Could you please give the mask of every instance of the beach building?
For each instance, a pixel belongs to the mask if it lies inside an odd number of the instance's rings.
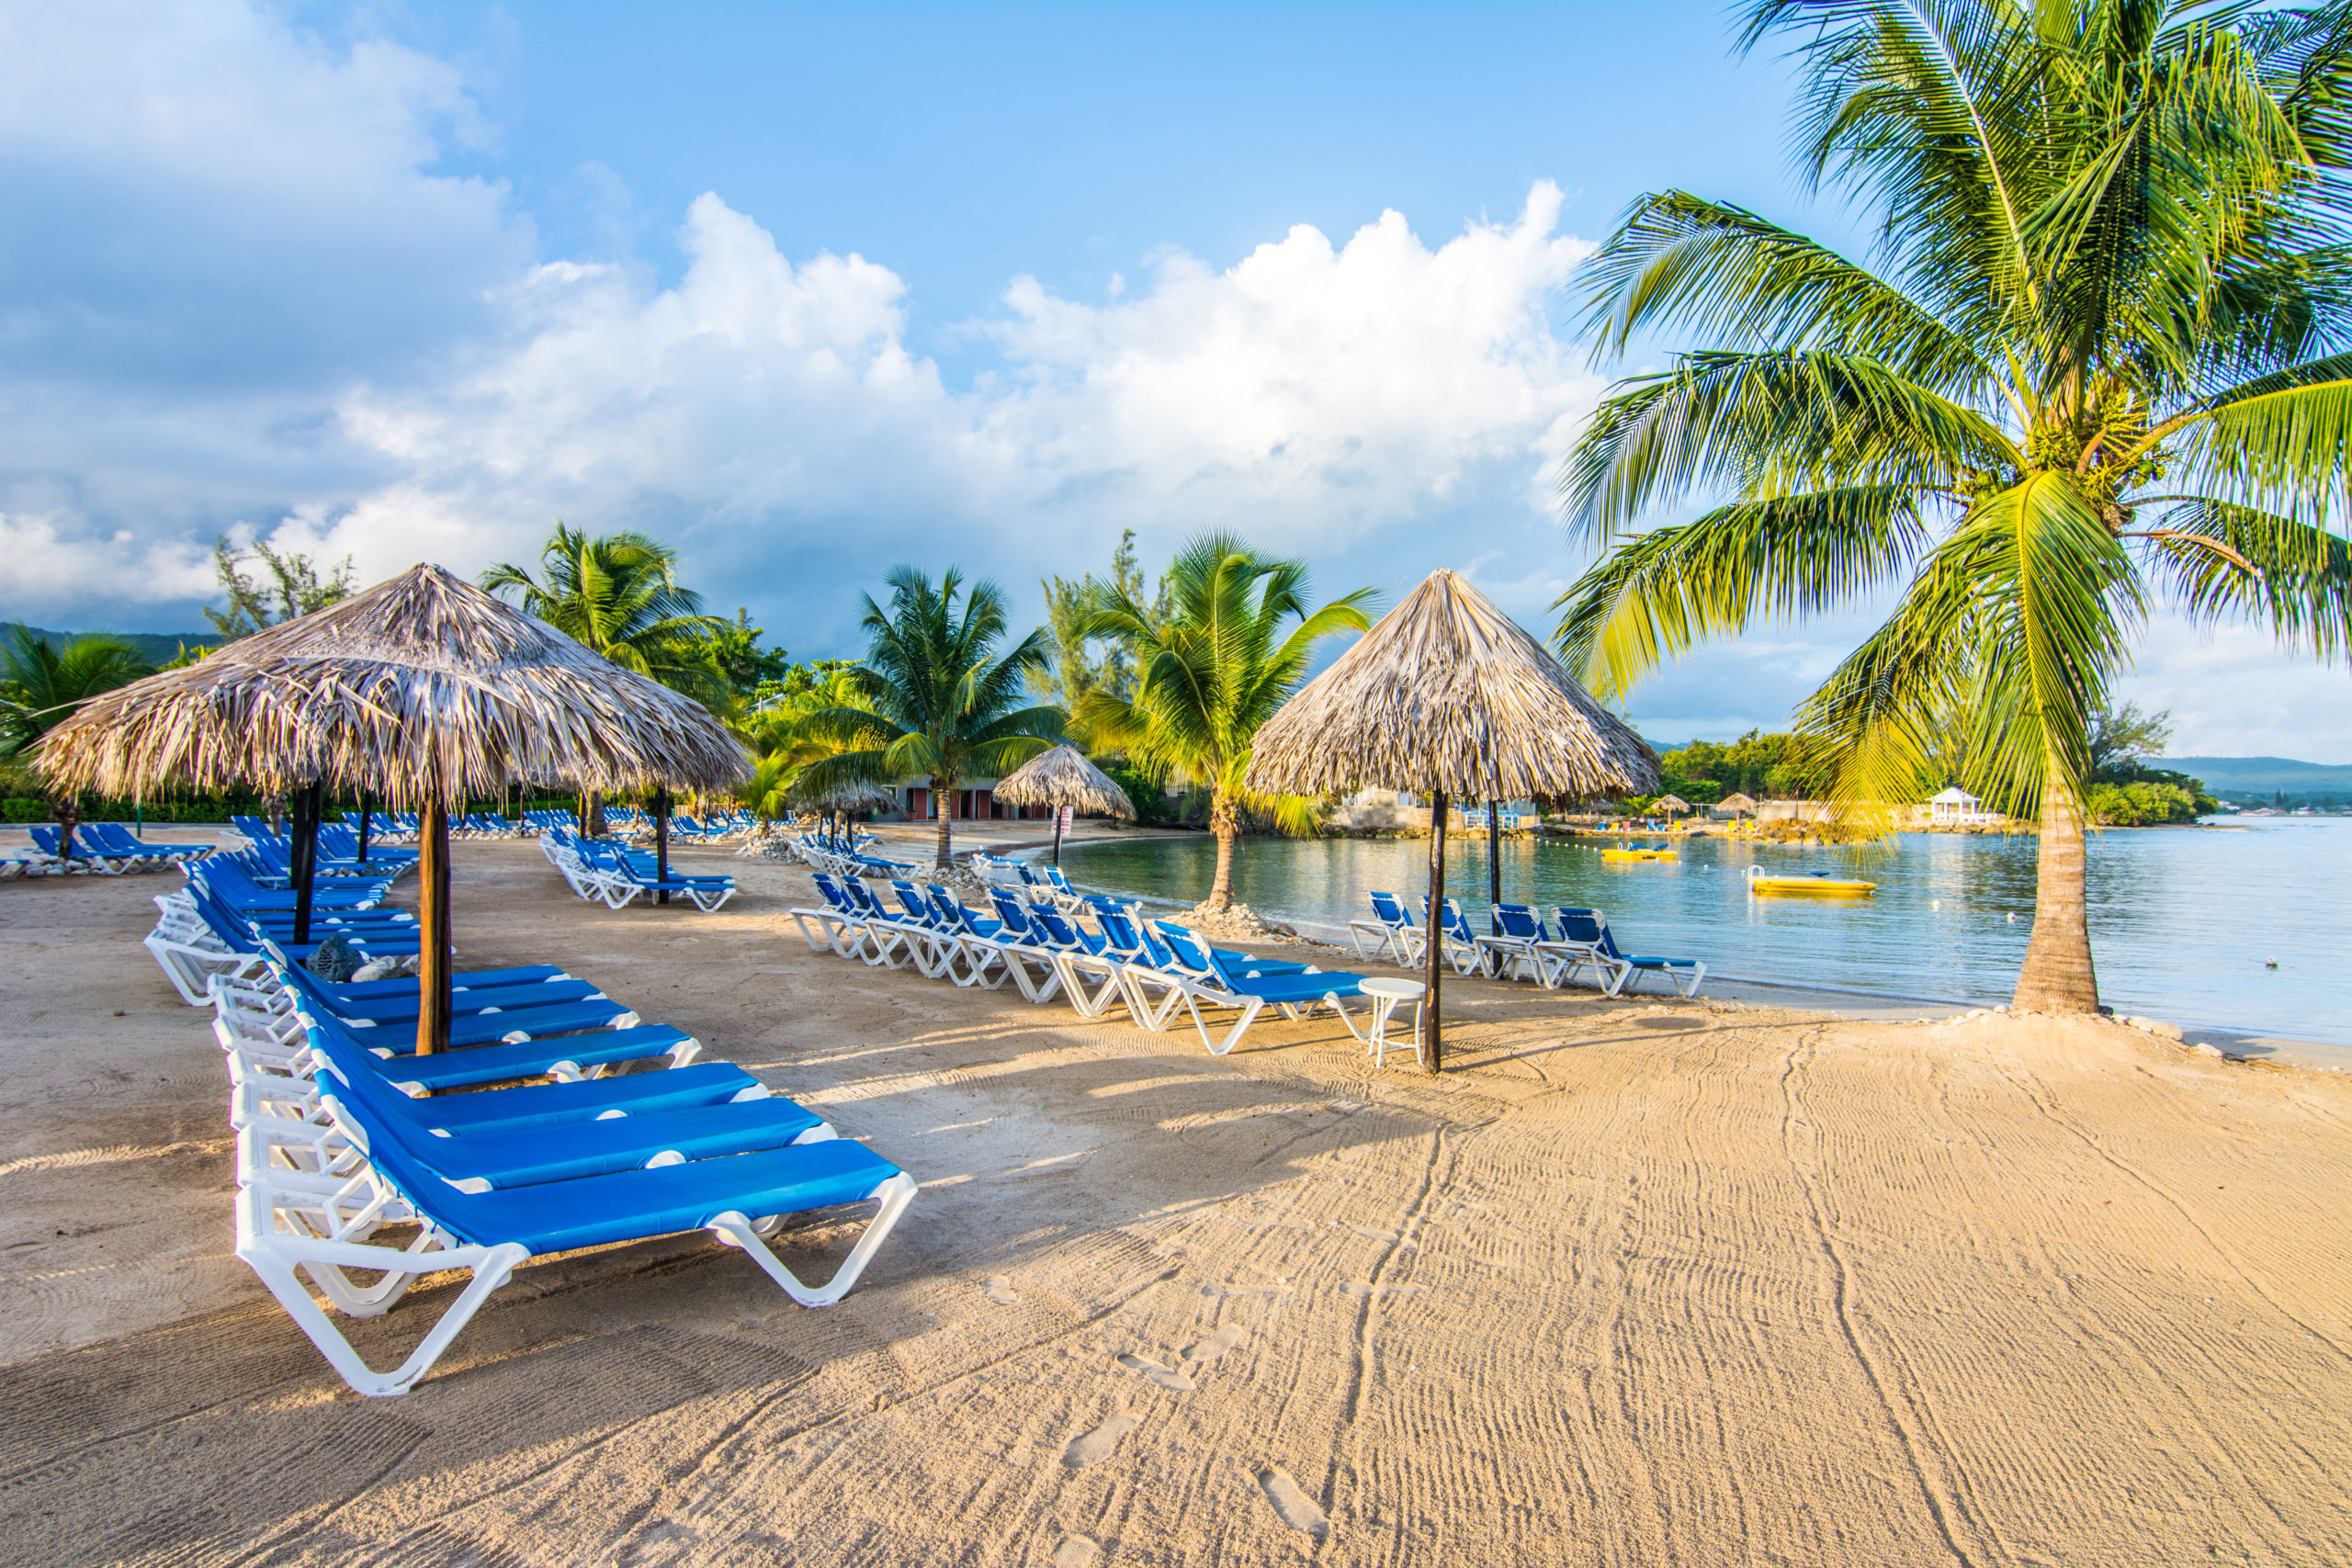
[[[955,790],[936,798],[926,779],[902,780],[888,791],[896,804],[896,810],[909,821],[937,820],[943,801],[952,820],[992,819],[1046,820],[1054,814],[1049,807],[1013,807],[994,800],[993,791],[998,779],[965,781]]]
[[[1928,803],[1929,826],[1934,827],[1960,827],[1996,823],[2005,819],[2000,813],[1983,811],[1981,800],[1955,785],[1931,796]]]
[[[1382,788],[1363,788],[1341,799],[1328,819],[1336,828],[1371,830],[1427,831],[1430,820],[1428,801],[1411,792]],[[1532,801],[1502,802],[1499,815],[1501,829],[1508,832],[1532,830],[1540,822],[1540,813]],[[1452,831],[1484,831],[1487,825],[1484,806],[1456,807],[1450,815]]]

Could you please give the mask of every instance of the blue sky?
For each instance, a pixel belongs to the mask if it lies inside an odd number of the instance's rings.
[[[198,625],[210,538],[224,529],[355,558],[368,579],[430,557],[462,570],[529,556],[552,518],[671,537],[714,609],[745,606],[797,656],[855,652],[857,596],[900,559],[998,576],[1034,616],[1040,573],[1099,570],[1126,526],[1152,561],[1199,527],[1223,525],[1310,559],[1327,592],[1374,583],[1394,599],[1437,565],[1464,570],[1532,627],[1582,564],[1547,511],[1550,473],[1605,382],[1578,341],[1573,267],[1637,193],[1676,184],[1744,203],[1856,248],[1867,217],[1805,204],[1785,168],[1781,64],[1735,57],[1720,6],[1078,6],[91,4],[0,6],[0,617],[164,631]],[[2131,692],[2180,716],[2179,750],[2352,761],[2343,677],[2279,660],[2254,634],[2156,623]],[[1860,631],[1854,620],[1774,629],[1660,673],[1634,698],[1634,717],[1664,740],[1776,724]]]

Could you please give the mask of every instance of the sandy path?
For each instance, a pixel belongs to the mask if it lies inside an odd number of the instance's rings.
[[[796,871],[735,862],[748,887],[720,916],[581,906],[527,845],[461,845],[458,933],[469,964],[553,957],[831,1115],[927,1184],[865,1284],[836,1309],[793,1309],[742,1258],[689,1237],[530,1266],[410,1397],[353,1399],[230,1255],[220,1077],[207,1033],[136,946],[156,876],[0,888],[0,971],[9,993],[0,1150],[0,1560],[48,1563],[366,1562],[415,1568],[573,1563],[2310,1563],[2352,1560],[2346,1497],[2352,1082],[2195,1058],[2115,1026],[1860,1025],[1789,1013],[1459,987],[1459,1075],[1374,1074],[1336,1025],[1263,1025],[1227,1060],[1166,1036],[811,954],[780,913],[806,885]],[[382,1361],[403,1350],[446,1289],[354,1332]],[[795,1251],[840,1250],[839,1231],[799,1234]]]

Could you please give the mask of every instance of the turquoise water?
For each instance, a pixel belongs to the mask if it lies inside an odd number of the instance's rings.
[[[1600,908],[1630,949],[1702,958],[1713,975],[1962,1003],[2006,1002],[2031,929],[2035,840],[2030,836],[1905,835],[1887,850],[1796,849],[1702,839],[1686,842],[1679,863],[1609,864],[1588,844],[1513,840],[1501,846],[1505,900]],[[2109,831],[2091,842],[2088,878],[2094,947],[2104,999],[2121,1013],[2323,1042],[2352,1043],[2352,819],[2267,818],[2242,829]],[[1335,925],[1368,913],[1371,889],[1419,895],[1427,885],[1426,840],[1291,840],[1249,838],[1238,852],[1235,895],[1264,917]],[[1081,884],[1185,907],[1205,897],[1214,876],[1215,843],[1205,835],[1069,846],[1065,867]],[[1777,873],[1861,874],[1880,884],[1868,901],[1754,898],[1744,886],[1750,863]],[[1449,846],[1449,886],[1482,928],[1489,870],[1485,842],[1455,839]]]

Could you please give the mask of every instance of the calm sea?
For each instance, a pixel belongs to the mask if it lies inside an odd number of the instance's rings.
[[[1505,900],[1600,908],[1630,949],[1703,958],[1714,975],[1969,1004],[2007,1001],[2031,928],[2035,840],[2030,836],[1904,835],[1889,848],[1860,852],[1690,840],[1679,863],[1610,864],[1586,844],[1514,840],[1501,846]],[[2315,1041],[2352,1044],[2352,819],[2260,818],[2230,829],[2116,830],[2095,836],[2088,853],[2091,928],[2103,998],[2120,1013]],[[1334,925],[1368,913],[1372,889],[1418,894],[1427,886],[1425,840],[1243,840],[1237,856],[1236,896],[1265,917]],[[1205,835],[1069,846],[1064,864],[1082,884],[1184,907],[1206,896],[1214,874],[1215,843]],[[1863,874],[1880,885],[1868,901],[1754,898],[1744,884],[1751,862],[1775,872]],[[1482,928],[1489,872],[1485,842],[1456,839],[1449,847],[1449,886]]]

